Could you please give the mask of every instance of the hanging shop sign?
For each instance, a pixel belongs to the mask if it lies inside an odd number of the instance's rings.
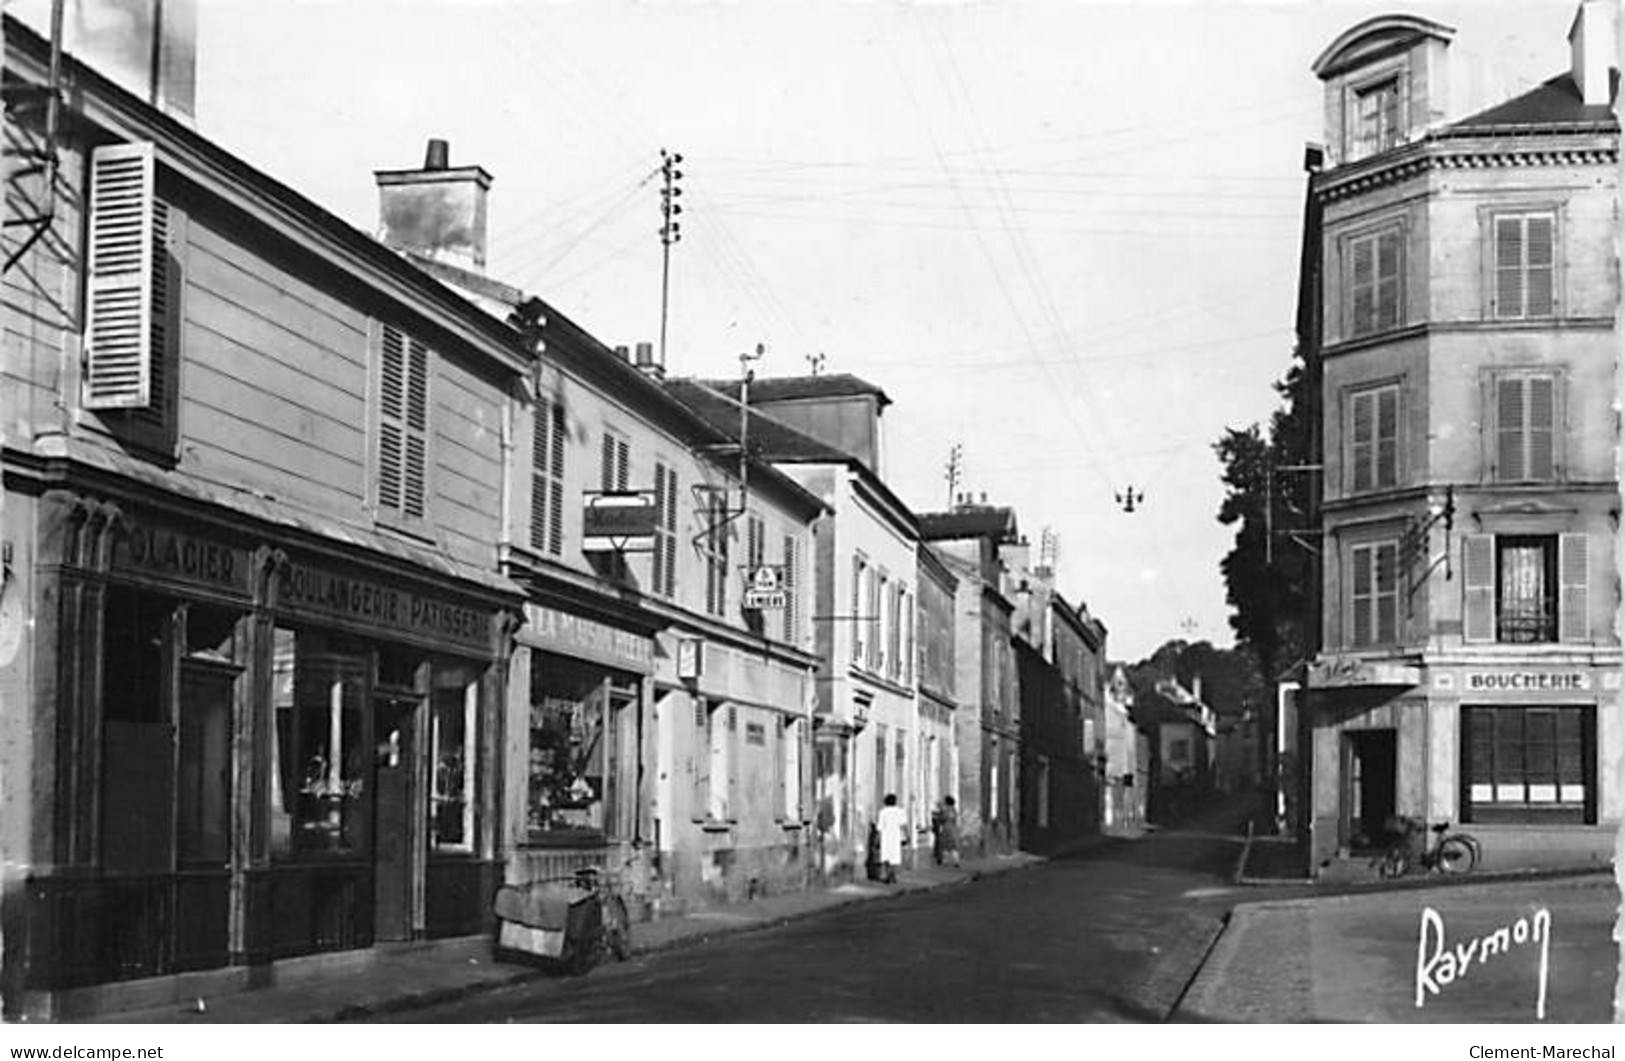
[[[364,625],[371,631],[399,634],[439,642],[450,642],[487,652],[491,648],[492,612],[436,595],[429,595],[367,577],[296,561],[283,566],[278,584],[277,609],[298,615]]]
[[[1385,661],[1339,656],[1314,661],[1308,666],[1307,684],[1312,688],[1331,689],[1353,687],[1389,687],[1404,688],[1418,685],[1421,680],[1421,668]]]
[[[583,515],[583,534],[582,549],[586,552],[645,552],[653,550],[658,514],[654,493],[650,492],[607,492],[588,495]]]
[[[125,520],[113,541],[111,568],[115,573],[172,582],[179,582],[245,596],[251,593],[251,559],[247,549],[213,540],[175,524],[136,515]]]
[[[759,565],[745,569],[746,582],[743,598],[743,608],[753,610],[784,610],[787,606],[788,595],[784,587],[784,568],[780,565]]]
[[[588,660],[616,668],[644,674],[653,673],[653,640],[648,636],[616,627],[581,616],[536,604],[527,604],[524,609],[526,621],[515,636],[520,644],[550,652]]]

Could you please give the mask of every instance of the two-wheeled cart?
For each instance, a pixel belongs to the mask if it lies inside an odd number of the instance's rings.
[[[495,947],[499,957],[517,955],[541,960],[575,974],[586,973],[608,954],[622,961],[630,954],[630,924],[625,904],[598,868],[586,868],[570,876],[500,886],[492,903],[497,925]]]

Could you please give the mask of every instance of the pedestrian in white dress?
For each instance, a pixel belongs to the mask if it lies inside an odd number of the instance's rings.
[[[897,869],[900,864],[908,826],[905,812],[898,805],[897,796],[888,793],[884,800],[884,805],[875,820],[880,842],[880,859],[883,865],[883,880],[887,883],[897,883]]]

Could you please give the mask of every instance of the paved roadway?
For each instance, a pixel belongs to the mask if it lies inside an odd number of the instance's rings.
[[[781,926],[601,967],[584,978],[547,978],[386,1019],[427,1022],[1093,1022],[1163,1020],[1197,970],[1241,890],[1225,886],[1240,851],[1240,838],[1220,832],[1160,831],[1134,841],[1112,841],[1086,854],[935,891],[862,903]],[[1208,826],[1241,820],[1235,807],[1219,807],[1206,815]]]

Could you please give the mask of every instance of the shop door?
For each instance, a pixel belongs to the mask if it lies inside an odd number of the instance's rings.
[[[412,936],[413,790],[414,737],[420,700],[413,698],[379,697],[374,700],[374,786],[373,853],[374,885],[374,938],[378,941],[407,940]]]
[[[1343,778],[1341,816],[1341,846],[1352,851],[1373,849],[1384,842],[1387,819],[1396,812],[1397,732],[1391,729],[1344,733],[1342,745]]]

